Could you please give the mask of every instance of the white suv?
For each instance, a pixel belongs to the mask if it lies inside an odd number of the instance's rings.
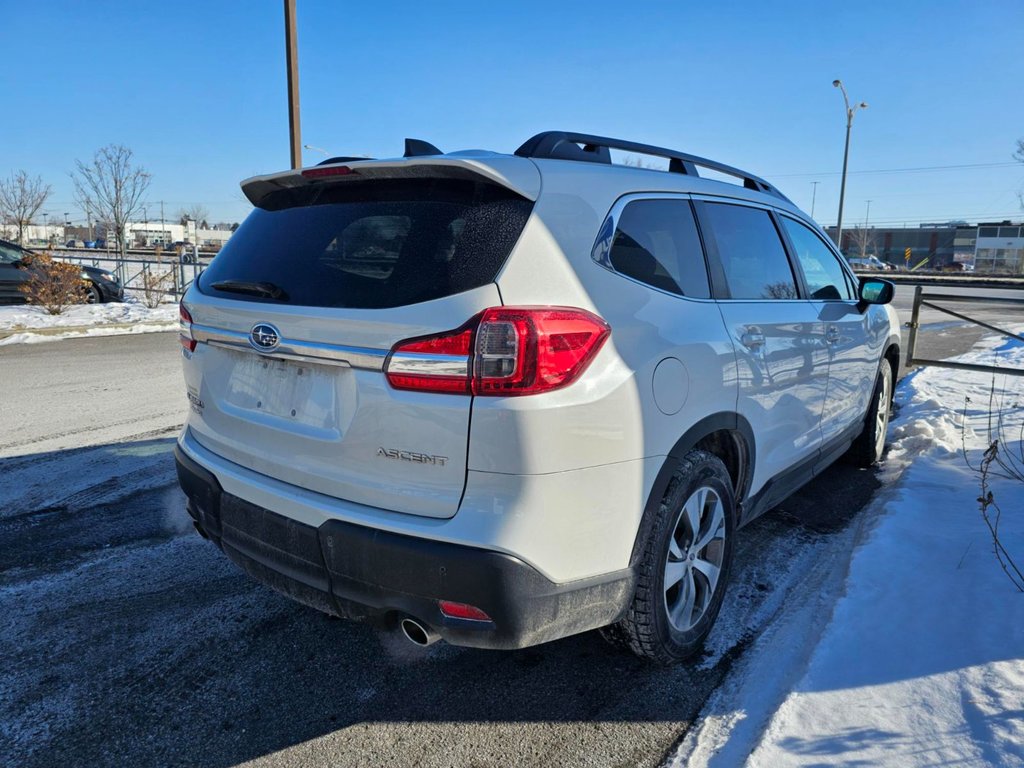
[[[787,496],[845,453],[870,466],[882,453],[900,342],[890,282],[855,277],[817,225],[772,186],[751,174],[681,152],[595,136],[550,131],[532,138],[513,155],[476,151],[445,154],[425,142],[408,141],[405,158],[385,160],[334,158],[318,166],[249,179],[241,186],[256,208],[185,296],[180,309],[184,370],[191,413],[176,448],[179,478],[198,529],[253,577],[323,612],[400,627],[411,641],[509,649],[598,628],[612,641],[658,661],[674,661],[696,652],[720,610],[737,529]],[[666,158],[668,171],[612,165],[611,149]],[[737,178],[738,185],[700,177],[698,167]]]

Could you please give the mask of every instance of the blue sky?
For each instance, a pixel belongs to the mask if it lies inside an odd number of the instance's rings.
[[[842,96],[830,83],[839,76],[853,99],[871,104],[855,117],[845,217],[848,224],[863,221],[869,198],[872,224],[1023,218],[1017,194],[1024,189],[1024,165],[1011,161],[1017,138],[1024,138],[1024,4],[1019,0],[972,2],[571,2],[355,2],[297,0],[302,140],[338,154],[399,155],[404,136],[424,138],[446,150],[483,148],[509,152],[539,130],[570,129],[665,145],[739,166],[767,178],[809,212],[816,180],[815,217],[823,224],[835,223],[845,124]],[[80,221],[67,172],[104,144],[125,143],[153,176],[147,215],[156,219],[162,199],[168,217],[188,203],[204,203],[214,220],[239,221],[249,209],[237,186],[243,177],[286,168],[289,162],[282,4],[279,0],[140,2],[42,0],[30,3],[2,0],[5,64],[0,73],[5,118],[0,122],[0,176],[21,168],[53,185],[48,214]],[[929,171],[870,173],[877,170],[981,165]],[[306,165],[324,157],[307,151]]]

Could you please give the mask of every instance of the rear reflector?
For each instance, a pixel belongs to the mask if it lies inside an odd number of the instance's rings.
[[[471,605],[449,601],[441,600],[438,604],[443,615],[447,617],[467,620],[491,622],[493,620],[484,611]]]
[[[398,389],[491,396],[514,396],[540,393],[565,386],[576,380],[591,362],[610,333],[610,327],[599,317],[583,309],[560,307],[496,307],[485,310],[459,329],[427,337],[400,342],[393,348],[385,369],[389,384]]]
[[[192,335],[192,327],[193,319],[183,303],[179,303],[179,342],[184,349],[190,352],[195,350],[197,342]]]
[[[301,175],[306,178],[320,178],[347,175],[357,173],[347,166],[333,166],[331,167],[319,167],[306,169],[301,172]]]

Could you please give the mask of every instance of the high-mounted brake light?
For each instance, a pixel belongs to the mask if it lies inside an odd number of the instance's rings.
[[[301,171],[301,175],[306,178],[320,178],[347,175],[357,173],[349,167],[345,166],[330,166],[328,167],[321,167],[309,168]]]
[[[193,319],[183,303],[179,303],[179,326],[180,330],[179,341],[182,347],[189,352],[194,352],[197,342],[192,335],[192,329]]]
[[[400,342],[393,348],[385,368],[389,384],[398,389],[490,396],[514,396],[540,393],[566,386],[578,378],[596,355],[610,332],[609,326],[599,317],[585,310],[565,307],[496,307],[485,310],[459,329],[427,337]]]

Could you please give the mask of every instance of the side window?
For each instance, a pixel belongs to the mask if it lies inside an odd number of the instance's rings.
[[[597,261],[619,273],[667,292],[694,298],[710,298],[710,291],[703,251],[690,203],[685,200],[658,199],[654,200],[638,200],[628,203],[623,210],[609,244],[607,231],[603,231],[593,256]]]
[[[810,298],[818,300],[852,300],[853,298],[847,277],[836,257],[815,232],[803,224],[786,216],[781,216],[783,224],[791,241],[806,278]]]
[[[21,259],[21,253],[12,248],[8,248],[0,244],[0,264],[11,264]]]
[[[798,299],[793,272],[778,232],[768,212],[762,209],[722,203],[705,203],[702,207],[716,244],[732,299]]]

